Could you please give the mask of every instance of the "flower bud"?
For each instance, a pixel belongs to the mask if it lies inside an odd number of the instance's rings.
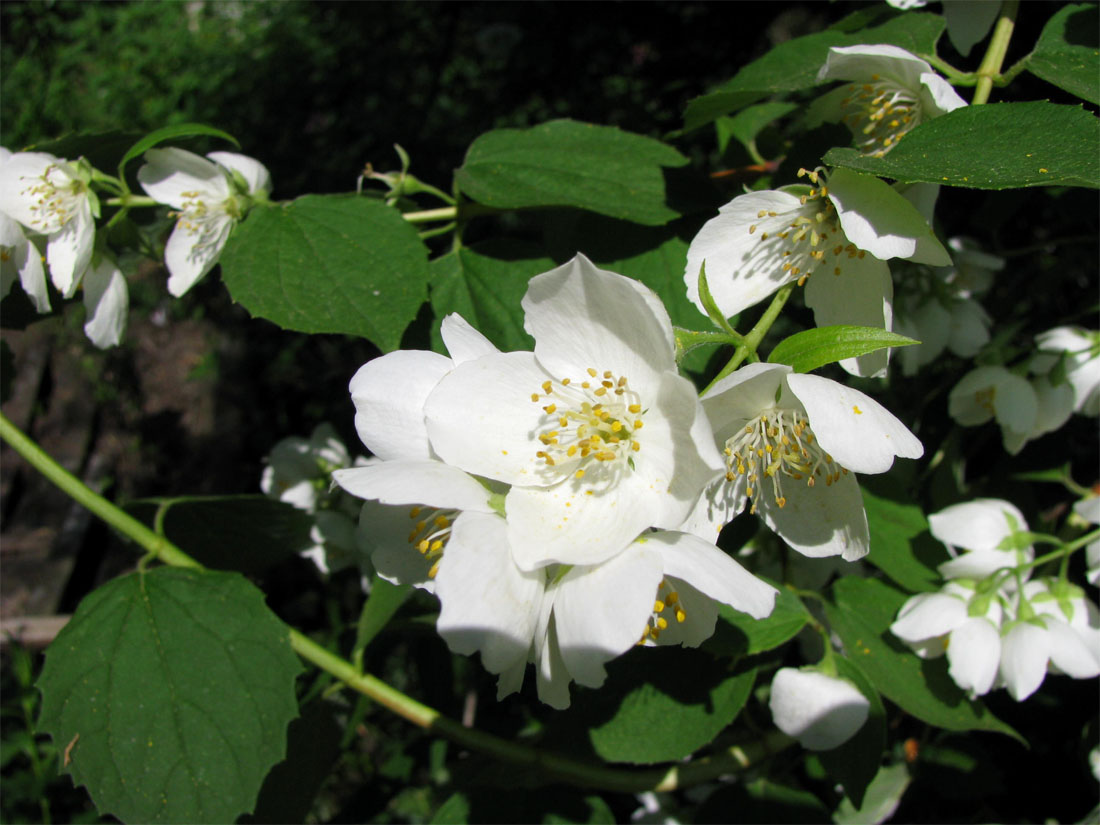
[[[869,713],[869,701],[851,682],[810,669],[781,668],[776,674],[771,685],[770,707],[775,725],[785,733],[796,738],[806,748],[812,750],[830,750],[850,739],[863,725]]]

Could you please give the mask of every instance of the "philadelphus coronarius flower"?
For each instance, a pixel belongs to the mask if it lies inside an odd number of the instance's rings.
[[[91,172],[86,163],[68,161],[42,152],[7,153],[7,157],[0,162],[0,211],[34,232],[44,235],[47,240],[46,255],[52,283],[67,298],[73,296],[91,260],[95,231],[94,216],[98,214],[98,201],[89,187]],[[28,291],[41,309],[44,292],[35,282]],[[28,278],[35,277],[30,269]]]
[[[953,559],[939,565],[938,570],[947,579],[982,579],[1001,569],[1012,568],[1031,561],[1034,557],[1034,548],[1028,543],[1015,539],[1029,529],[1024,516],[1011,502],[998,499],[977,499],[972,501],[953,505],[928,516],[930,533],[947,547]],[[1009,587],[1016,583],[1010,580]]]
[[[798,185],[740,195],[719,210],[719,215],[707,222],[689,245],[685,280],[689,299],[706,314],[698,289],[700,270],[705,265],[708,288],[719,310],[728,318],[761,301],[783,285],[795,281],[806,286],[805,299],[819,326],[846,324],[891,329],[893,288],[887,259],[900,258],[936,266],[950,265],[951,259],[918,209],[881,179],[839,168],[827,175],[821,171],[807,173],[812,186]],[[882,350],[854,359],[845,359],[840,365],[852,374],[867,376],[881,374],[886,370],[887,350]]]
[[[746,504],[792,547],[810,558],[838,555],[851,562],[869,551],[868,527],[860,490],[851,472],[882,473],[891,467],[895,457],[918,458],[924,453],[920,441],[890,413],[867,395],[820,376],[793,373],[786,365],[758,363],[745,366],[718,382],[703,395],[703,405],[725,459],[725,468],[710,481],[683,528],[713,542],[722,526],[742,511]]]
[[[1055,328],[1036,336],[1036,346],[1039,351],[1031,360],[1030,369],[1034,372],[1045,374],[1051,372],[1060,359],[1064,359],[1063,367],[1065,379],[1073,390],[1073,410],[1081,414],[1095,417],[1100,415],[1100,332],[1090,331],[1080,327],[1064,326]]]
[[[810,126],[826,121],[842,121],[849,127],[861,152],[880,157],[892,149],[903,136],[922,122],[967,105],[948,82],[938,75],[927,62],[898,47],[890,45],[856,45],[832,48],[816,79],[822,83],[833,80],[852,81],[828,93],[813,104],[807,116]]]
[[[83,278],[83,294],[87,320],[84,325],[85,334],[99,349],[115,346],[121,342],[126,326],[129,304],[127,283],[119,267],[107,254],[95,253],[92,264],[85,272]]]
[[[536,339],[534,352],[494,353],[455,365],[426,399],[425,412],[431,446],[443,461],[470,473],[512,485],[504,502],[515,563],[527,572],[549,564],[591,565],[613,558],[649,527],[675,529],[687,515],[705,481],[722,465],[692,384],[677,374],[673,330],[666,310],[652,291],[636,281],[597,268],[580,254],[567,264],[533,278],[524,297],[525,328]]]
[[[149,149],[144,156],[146,163],[138,171],[137,177],[147,194],[159,202],[178,210],[178,220],[165,248],[165,261],[169,272],[168,289],[176,297],[183,295],[215,265],[235,223],[243,217],[253,199],[265,197],[271,187],[270,173],[262,164],[248,156],[227,152],[211,152],[204,158],[179,148]]]
[[[849,681],[823,673],[813,668],[780,668],[772,680],[769,705],[775,725],[785,733],[797,739],[808,750],[830,750],[839,746],[856,734],[866,721],[870,708],[870,701]]]

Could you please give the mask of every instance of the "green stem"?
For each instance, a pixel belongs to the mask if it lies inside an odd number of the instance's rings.
[[[136,207],[157,206],[162,204],[151,197],[131,194],[105,199],[104,204],[110,206],[120,206],[125,208]]]
[[[415,224],[443,220],[453,221],[457,215],[457,207],[451,206],[414,212],[403,213],[402,217],[407,221]]]
[[[360,672],[352,663],[329,651],[297,630],[288,627],[290,643],[297,654],[355,690],[417,726],[446,737],[458,744],[510,762],[531,766],[539,771],[579,786],[624,792],[667,791],[712,780],[720,776],[741,770],[790,745],[794,741],[777,730],[762,738],[689,763],[671,767],[639,770],[612,768],[568,758],[516,743],[473,728],[469,728],[400,692],[372,675]],[[200,570],[205,568],[173,544],[94,492],[63,468],[0,412],[0,436],[41,473],[76,501],[167,564]]]
[[[744,342],[738,346],[730,360],[704,390],[703,395],[713,387],[716,383],[730,374],[751,354],[755,359],[757,348],[764,337],[777,318],[793,290],[795,283],[789,283],[777,291],[771,303],[763,315],[751,331],[744,336]]]
[[[969,72],[964,72],[952,66],[948,63],[934,54],[921,54],[917,55],[939,71],[953,85],[965,86],[974,85],[977,81],[975,73]]]
[[[999,77],[1013,31],[1019,0],[1004,0],[988,49],[976,73],[978,80],[971,105],[980,105],[987,102],[993,87],[994,79]]]

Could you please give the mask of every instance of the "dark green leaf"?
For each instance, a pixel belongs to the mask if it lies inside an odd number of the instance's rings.
[[[839,29],[832,29],[792,39],[778,45],[762,57],[742,68],[733,78],[710,93],[690,101],[685,112],[684,131],[690,131],[771,94],[802,90],[818,85],[817,75],[827,59],[829,48],[862,44],[891,44],[917,54],[932,54],[945,25],[942,16],[921,12],[913,12],[896,16],[882,24],[850,33]]]
[[[313,516],[286,503],[259,494],[216,497],[192,497],[164,500],[163,530],[167,538],[204,565],[218,569],[254,574],[309,548],[316,543],[309,537],[314,521]],[[126,510],[152,528],[162,503],[161,499],[128,503]]]
[[[558,119],[529,129],[500,129],[479,136],[469,148],[463,165],[456,173],[456,181],[464,194],[482,204],[501,209],[565,206],[578,208],[646,225],[662,225],[679,216],[667,203],[666,169],[686,165],[687,159],[673,148],[654,139],[608,127]]]
[[[1038,101],[963,107],[922,124],[906,135],[884,158],[865,156],[850,148],[833,148],[822,158],[826,165],[846,167],[906,183],[921,182],[993,190],[1030,186],[1065,185],[1100,188],[1100,154],[1095,150],[1100,141],[1100,121],[1081,107]]]
[[[910,591],[917,592],[938,590],[942,579],[934,566],[915,552],[914,539],[928,531],[928,524],[921,509],[918,505],[896,501],[876,495],[862,487],[863,499],[869,526],[871,551],[865,560],[884,572],[895,582]]]
[[[694,821],[704,823],[723,823],[731,820],[750,823],[775,823],[817,825],[828,821],[829,812],[818,798],[809,791],[781,785],[764,778],[744,782],[724,783],[702,803]]]
[[[433,815],[430,821],[430,825],[465,825],[469,820],[470,805],[465,795],[461,793],[454,793],[443,802]]]
[[[798,106],[793,103],[775,101],[747,107],[732,117],[722,117],[716,123],[720,151],[724,151],[728,139],[732,137],[744,146],[748,147],[753,143],[760,131],[774,121],[796,110]]]
[[[372,577],[370,594],[363,607],[358,624],[356,640],[353,649],[353,659],[359,659],[363,651],[391,619],[412,591],[412,585],[395,585],[376,575]]]
[[[63,158],[72,160],[83,156],[96,168],[102,171],[114,169],[120,156],[141,136],[139,132],[113,130],[100,133],[74,133],[58,139],[35,144],[28,151],[44,152]]]
[[[524,318],[520,303],[531,277],[554,268],[556,264],[534,245],[503,238],[496,238],[444,255],[431,261],[431,304],[436,317],[441,319],[450,312],[457,312],[503,350],[532,350],[534,341],[523,328]],[[433,346],[442,352],[442,341],[437,323],[432,330]]]
[[[907,766],[902,763],[880,767],[866,791],[866,798],[859,802],[846,796],[841,802],[834,814],[833,821],[841,825],[878,825],[890,819],[895,811],[911,780]]]
[[[728,660],[719,660],[700,650],[677,647],[637,648],[607,665],[608,680],[600,690],[574,694],[573,708],[555,718],[570,729],[588,728],[588,737],[596,753],[606,761],[648,764],[681,759],[707,744],[737,716],[748,697],[755,679],[755,668],[732,668]]]
[[[795,636],[809,620],[810,616],[800,598],[788,588],[768,582],[777,588],[778,594],[772,613],[766,618],[757,620],[726,605],[720,605],[719,621],[714,635],[701,646],[715,655],[754,655],[780,646]]]
[[[814,328],[797,333],[781,341],[769,354],[768,362],[790,365],[795,372],[804,373],[844,359],[866,354],[883,348],[904,346],[920,343],[909,338],[880,328],[839,325]]]
[[[141,155],[149,149],[166,141],[187,137],[200,136],[210,136],[224,139],[239,148],[239,143],[233,136],[219,129],[197,123],[186,123],[162,128],[154,131],[145,136],[131,146],[122,157],[118,166],[118,172],[120,179],[124,174],[124,170],[129,161]]]
[[[1044,27],[1034,50],[1025,60],[1027,69],[1039,77],[1083,99],[1095,104],[1100,103],[1100,19],[1096,3],[1069,4],[1053,15]]]
[[[886,741],[886,727],[885,710],[878,693],[866,675],[847,659],[837,655],[834,660],[838,670],[838,675],[854,683],[871,703],[867,720],[853,737],[838,747],[819,753],[819,758],[831,777],[842,785],[846,796],[858,808],[863,804],[865,792],[879,770]]]
[[[297,714],[294,683],[301,666],[290,646],[287,629],[266,607],[262,593],[239,575],[172,568],[161,568],[111,581],[87,596],[49,649],[38,685],[44,695],[40,724],[58,746],[68,748],[69,764],[61,766],[77,785],[85,785],[100,812],[131,822],[233,822],[239,814],[252,810],[266,773],[285,754],[287,725]]]
[[[949,677],[945,658],[921,660],[889,632],[889,627],[907,598],[905,594],[880,581],[852,576],[841,579],[833,585],[835,603],[826,603],[826,612],[832,628],[840,637],[851,660],[871,681],[877,690],[909,713],[930,724],[951,730],[983,730],[1003,733],[1024,741],[1017,732],[989,712],[981,701],[968,699]]]
[[[428,279],[427,250],[414,229],[393,209],[371,199],[348,196],[323,196],[309,195],[280,206],[254,209],[232,234],[221,258],[223,278],[232,296],[251,313],[288,329],[312,333],[341,333],[366,337],[387,352],[398,347],[403,333],[425,299]]]

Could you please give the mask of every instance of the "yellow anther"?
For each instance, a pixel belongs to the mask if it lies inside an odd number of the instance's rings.
[[[591,367],[586,370],[590,377],[595,377],[599,374],[597,372],[593,367],[592,369]]]
[[[543,407],[544,411],[548,414],[553,414],[556,410],[556,404],[551,404]]]
[[[680,623],[684,622],[686,619],[686,612],[682,609],[678,608],[675,612],[675,617],[677,622]]]
[[[417,518],[423,509],[419,506],[415,506],[410,509],[409,516],[411,518]]]
[[[653,612],[660,613],[664,611],[665,607],[665,603],[659,599],[655,601],[654,606]]]
[[[585,474],[585,470],[583,469],[579,469],[575,472],[574,477],[578,479],[582,478]],[[576,448],[571,448],[574,449]]]
[[[656,620],[657,629],[662,630],[667,629],[668,625],[667,620],[662,617],[658,617]]]

